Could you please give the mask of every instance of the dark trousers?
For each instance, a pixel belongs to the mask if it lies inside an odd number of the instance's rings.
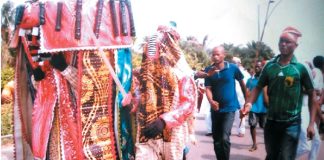
[[[300,117],[299,119],[289,122],[280,122],[269,120],[267,120],[264,130],[264,136],[266,152],[267,152],[266,160],[295,160],[298,143],[300,131],[301,129],[301,122]]]
[[[231,147],[230,139],[231,131],[235,115],[235,112],[229,112],[223,113],[219,112],[211,111],[212,125],[212,130],[214,145],[214,149],[216,156],[218,160],[229,160],[230,152],[230,145]]]

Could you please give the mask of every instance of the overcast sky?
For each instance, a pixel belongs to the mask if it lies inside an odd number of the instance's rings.
[[[150,34],[155,31],[158,24],[165,23],[171,20],[176,21],[178,26],[178,30],[183,38],[187,36],[196,36],[201,43],[204,36],[208,34],[209,36],[208,46],[210,47],[224,43],[245,44],[252,40],[257,40],[258,36],[258,5],[260,8],[260,26],[262,31],[268,0],[131,0],[138,39]],[[278,38],[282,30],[289,25],[297,28],[304,34],[300,40],[300,44],[295,53],[299,60],[311,60],[315,55],[324,54],[324,45],[323,41],[324,33],[324,0],[274,0],[275,2],[270,5],[270,12],[278,2],[279,4],[275,9],[269,20],[263,40],[267,44],[278,54]],[[5,0],[1,0],[2,4]]]
[[[148,35],[156,29],[156,25],[160,23],[164,23],[170,20],[176,21],[178,25],[178,30],[183,37],[191,35],[197,37],[200,42],[206,34],[210,35],[208,44],[210,47],[224,43],[245,44],[252,40],[257,40],[258,34],[258,4],[260,7],[260,26],[262,31],[268,0],[177,0],[133,0],[132,2],[136,28],[139,36]],[[266,43],[278,54],[278,40],[282,30],[288,26],[293,26],[299,29],[303,35],[300,40],[300,44],[295,53],[299,60],[311,60],[315,55],[324,54],[324,45],[323,41],[324,33],[324,0],[280,0],[276,0],[270,6],[270,12],[278,2],[279,3],[269,19],[265,32],[263,40]]]

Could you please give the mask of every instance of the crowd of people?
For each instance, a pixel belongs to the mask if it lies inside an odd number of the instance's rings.
[[[249,151],[253,152],[258,149],[256,139],[256,127],[259,122],[260,128],[264,129],[264,135],[265,149],[267,153],[266,160],[287,159],[293,159],[298,158],[307,154],[308,159],[313,160],[318,158],[321,142],[318,128],[321,122],[323,122],[321,106],[323,103],[323,56],[315,56],[312,63],[308,62],[298,62],[294,54],[294,52],[298,45],[298,41],[302,34],[295,27],[287,27],[283,31],[279,39],[279,46],[280,54],[270,60],[265,64],[260,61],[255,61],[253,75],[248,75],[244,74],[245,70],[240,64],[239,58],[233,57],[232,64],[223,60],[227,53],[222,46],[213,48],[211,57],[213,64],[204,70],[197,73],[196,77],[205,79],[206,94],[210,105],[212,131],[212,135],[214,142],[214,149],[217,159],[229,159],[230,155],[230,139],[231,131],[237,131],[238,137],[244,137],[244,130],[240,129],[241,127],[245,128],[244,118],[248,116],[248,122],[250,129],[252,145]],[[234,121],[237,110],[240,114],[240,119],[238,124]],[[207,114],[206,119],[210,119]]]

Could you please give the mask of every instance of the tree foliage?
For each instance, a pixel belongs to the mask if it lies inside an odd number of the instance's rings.
[[[195,68],[197,70],[203,69],[204,68],[210,64],[210,60],[208,57],[206,50],[205,50],[203,45],[198,42],[196,38],[191,36],[192,37],[188,37],[187,40],[184,40],[180,42],[180,46],[183,51],[187,61],[191,68]]]
[[[181,40],[179,44],[184,54],[187,61],[191,68],[195,68],[195,69],[199,70],[204,68],[210,64],[210,60],[202,44],[199,43],[195,37],[191,36],[185,40]],[[133,68],[141,67],[140,66],[142,61],[142,53],[139,53],[133,50],[132,58],[132,62]],[[147,41],[147,36],[146,39]],[[145,37],[144,40],[145,42]],[[143,47],[142,45],[141,48]]]
[[[1,26],[3,28],[8,28],[11,22],[12,24],[13,22],[13,12],[14,14],[13,7],[14,5],[12,1],[8,0],[2,5],[1,12],[2,19]]]
[[[142,58],[143,54],[142,53],[138,53],[134,51],[131,53],[133,53],[132,56],[132,66],[135,70],[135,68],[139,68],[140,67],[142,62]]]
[[[2,5],[1,10],[1,37],[3,41],[1,41],[1,69],[3,70],[6,66],[13,67],[14,65],[15,59],[13,58],[8,49],[9,38],[10,32],[10,28],[9,26],[13,25],[13,12],[14,14],[13,6],[14,6],[12,1],[8,0]]]
[[[223,45],[228,54],[224,59],[230,62],[233,56],[238,57],[241,59],[242,64],[246,69],[253,68],[256,61],[263,61],[268,60],[274,57],[274,54],[271,48],[264,43],[262,42],[250,41],[252,42],[248,42],[245,47],[237,46],[234,45],[230,43],[231,44],[228,44],[224,43]]]

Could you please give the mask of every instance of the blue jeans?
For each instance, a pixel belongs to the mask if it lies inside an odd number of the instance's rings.
[[[226,112],[226,113],[211,111],[212,125],[212,131],[214,143],[214,149],[216,156],[218,160],[229,160],[230,150],[231,143],[230,142],[230,138],[232,126],[234,121],[235,113],[236,112]]]
[[[301,121],[299,117],[298,119],[290,122],[280,122],[269,120],[267,120],[264,130],[264,136],[266,152],[267,152],[266,160],[295,160],[298,143],[300,131],[301,129]]]

